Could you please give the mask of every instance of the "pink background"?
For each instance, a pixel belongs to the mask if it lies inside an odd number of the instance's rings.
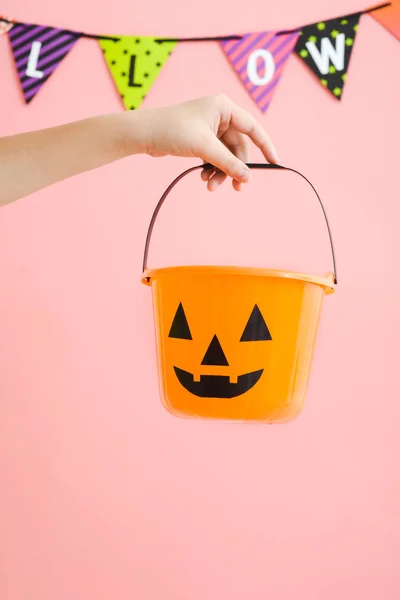
[[[175,419],[164,411],[158,397],[150,291],[140,284],[141,254],[147,226],[154,204],[170,180],[192,161],[135,157],[55,186],[0,210],[0,597],[4,600],[214,599],[394,600],[400,598],[399,337],[400,331],[398,151],[400,88],[394,65],[399,61],[399,43],[368,15],[362,19],[342,103],[331,99],[296,56],[291,57],[267,115],[259,118],[276,142],[283,162],[306,172],[325,199],[337,245],[340,283],[337,294],[326,299],[306,406],[298,420],[286,426],[247,426]],[[244,196],[234,196],[229,189],[207,196],[195,175],[170,200],[155,231],[151,263],[234,262],[326,272],[330,267],[326,236],[318,207],[302,184],[289,175],[257,175]],[[173,35],[207,35],[289,27],[354,11],[364,6],[360,0],[269,2],[254,0],[251,5],[205,0],[197,5],[179,0],[154,3],[3,0],[1,10],[17,19],[101,33]],[[6,38],[0,40],[1,136],[122,109],[96,42],[82,39],[29,106],[24,106]],[[260,116],[216,44],[179,45],[146,100],[146,106],[156,106],[222,90],[253,113]]]

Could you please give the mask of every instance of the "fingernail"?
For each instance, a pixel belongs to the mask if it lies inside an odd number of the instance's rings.
[[[250,178],[250,171],[247,167],[246,169],[244,169],[239,173],[238,180],[245,183],[246,182],[248,182]]]
[[[209,183],[209,189],[210,191],[214,191],[218,188],[219,184],[218,181],[211,179]]]
[[[275,149],[274,149],[272,153],[272,155],[273,159],[276,164],[279,164],[280,160],[278,155]]]

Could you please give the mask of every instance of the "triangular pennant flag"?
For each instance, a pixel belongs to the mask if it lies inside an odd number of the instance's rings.
[[[400,0],[391,0],[391,5],[384,8],[384,9],[377,11],[373,11],[369,14],[375,19],[382,25],[400,41]]]
[[[287,60],[292,52],[298,38],[298,32],[280,35],[275,32],[261,32],[259,33],[249,33],[244,35],[238,40],[221,41],[221,45],[229,61],[250,95],[261,111],[265,113],[271,101],[274,91],[281,76]]]
[[[0,37],[4,34],[8,32],[13,26],[13,23],[8,22],[11,20],[9,17],[4,16],[0,16]],[[6,21],[2,20],[5,19],[6,19]]]
[[[354,44],[361,13],[316,23],[302,28],[295,50],[298,55],[318,78],[323,86],[327,88],[336,99],[341,100],[343,89],[347,76],[347,72],[351,54]]]
[[[16,24],[8,33],[15,62],[25,101],[29,103],[75,44],[81,35],[61,29],[30,24]]]
[[[133,110],[139,108],[176,44],[176,42],[161,42],[152,37],[142,37],[122,36],[118,41],[104,39],[98,40],[116,86],[124,105],[127,110]]]

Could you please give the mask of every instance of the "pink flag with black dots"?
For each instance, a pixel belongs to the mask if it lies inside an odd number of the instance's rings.
[[[275,32],[260,32],[244,34],[241,39],[220,42],[223,49],[229,61],[250,95],[261,111],[265,113],[269,105],[286,63],[296,44],[298,37],[298,32],[279,35]]]

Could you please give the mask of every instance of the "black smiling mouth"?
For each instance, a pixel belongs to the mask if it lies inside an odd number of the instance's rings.
[[[207,375],[202,375],[199,382],[194,381],[193,374],[174,366],[174,370],[179,381],[186,390],[196,396],[204,398],[234,398],[243,394],[250,390],[259,380],[263,373],[263,369],[244,374],[238,377],[237,383],[230,383],[229,376]]]

